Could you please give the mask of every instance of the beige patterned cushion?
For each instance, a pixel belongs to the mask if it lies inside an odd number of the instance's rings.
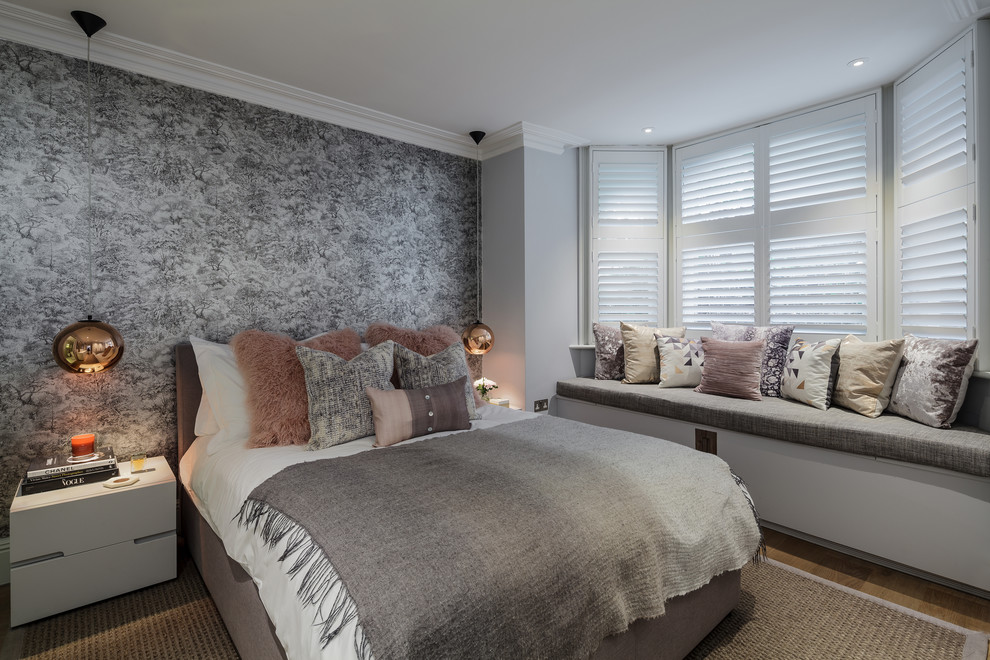
[[[904,344],[904,339],[887,340],[879,342],[863,342],[855,335],[848,335],[841,341],[839,367],[833,400],[833,404],[849,409],[869,417],[878,417],[888,405],[890,396]]]
[[[311,433],[307,449],[318,450],[372,435],[374,431],[372,408],[364,388],[370,387],[382,390],[392,389],[390,378],[392,374],[394,342],[388,341],[364,352],[349,361],[328,352],[298,346],[294,349],[304,370],[308,398]]]
[[[783,397],[801,402],[824,411],[830,406],[837,374],[840,357],[838,349],[841,339],[837,338],[811,343],[797,337],[789,350],[781,382],[781,393]]]
[[[443,385],[413,390],[383,390],[365,388],[373,410],[375,437],[374,447],[387,447],[408,439],[442,431],[470,429],[464,393],[467,377],[462,377],[457,380]]]
[[[660,375],[659,387],[663,388],[672,387],[695,387],[701,383],[704,363],[704,350],[701,340],[679,338],[656,334],[660,365],[659,371]]]
[[[960,341],[916,337],[909,335],[905,337],[903,357],[893,389],[890,410],[897,414],[936,428],[949,428],[955,419],[965,397],[976,358],[977,339]]]
[[[741,341],[725,341],[703,337],[702,342],[705,360],[701,383],[695,388],[697,392],[750,400],[761,400],[760,386],[761,365],[765,344],[763,340]]]
[[[620,326],[624,351],[624,374],[623,383],[656,383],[660,382],[659,361],[656,334],[675,337],[685,337],[685,327],[669,328],[653,328],[629,324],[622,322]]]

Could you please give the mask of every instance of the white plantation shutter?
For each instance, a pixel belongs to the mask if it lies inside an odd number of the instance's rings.
[[[852,232],[802,236],[795,238],[770,240],[769,280],[770,324],[794,325],[797,333],[840,334],[865,334],[868,323],[868,270],[866,248],[870,241],[867,232]]]
[[[973,125],[972,63],[973,37],[969,32],[894,86],[895,112],[895,202],[896,312],[897,332],[929,337],[964,339],[975,336],[975,237],[974,233],[975,169],[970,155],[974,138]]]
[[[769,148],[769,207],[771,212],[795,208],[862,198],[867,194],[868,159],[866,114],[858,114],[823,125],[817,125],[771,137]]]
[[[681,323],[689,329],[706,331],[710,329],[710,321],[753,324],[756,320],[755,275],[756,248],[753,242],[722,245],[707,245],[683,249],[680,255],[680,283]]]
[[[665,151],[661,149],[639,150],[591,149],[592,178],[591,220],[591,320],[616,324],[621,321],[657,325],[663,320],[664,304],[663,274],[665,267],[663,240],[666,221],[664,174]]]
[[[598,311],[598,323],[618,323],[622,321],[642,325],[658,325],[661,317],[660,300],[660,255],[658,251],[646,252],[624,252],[601,250],[597,253],[596,268]]]
[[[678,318],[673,322],[704,330],[710,321],[793,325],[805,335],[851,333],[874,337],[878,332],[877,285],[878,190],[877,93],[675,150],[677,170],[674,226],[678,264]]]
[[[685,159],[681,167],[681,222],[687,224],[752,216],[755,208],[755,156],[753,143],[746,143],[715,152]]]

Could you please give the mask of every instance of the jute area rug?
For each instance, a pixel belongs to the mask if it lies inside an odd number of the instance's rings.
[[[694,659],[808,659],[987,660],[987,636],[905,610],[773,562],[744,568],[740,605],[688,657]],[[192,562],[186,562],[176,580],[22,626],[9,632],[0,655],[0,660],[27,658],[34,660],[157,659],[234,659],[238,656]]]

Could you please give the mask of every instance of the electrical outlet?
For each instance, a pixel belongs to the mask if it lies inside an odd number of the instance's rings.
[[[548,411],[549,406],[548,399],[542,399],[534,401],[534,411],[539,412]]]

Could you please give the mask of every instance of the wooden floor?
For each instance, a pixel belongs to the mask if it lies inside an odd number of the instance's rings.
[[[990,601],[819,546],[774,530],[765,529],[768,557],[826,579],[942,620],[970,629],[990,633]],[[2,585],[0,589],[0,648],[10,627],[10,585]]]
[[[916,611],[968,629],[990,633],[990,600],[975,596],[820,546],[770,529],[765,529],[768,557],[825,579]]]

